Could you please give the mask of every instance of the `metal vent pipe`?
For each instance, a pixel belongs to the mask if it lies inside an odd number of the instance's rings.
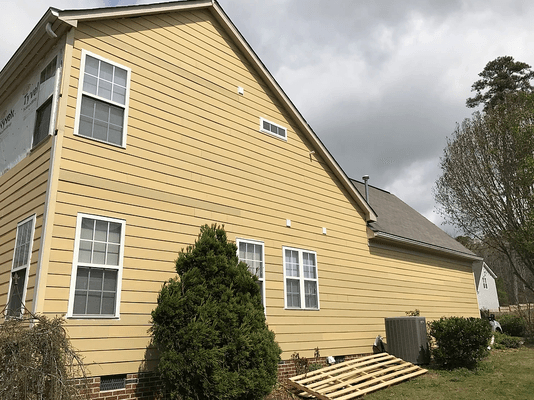
[[[368,185],[369,175],[365,175],[361,178],[364,180],[365,188],[365,199],[368,204],[369,202],[369,194]]]

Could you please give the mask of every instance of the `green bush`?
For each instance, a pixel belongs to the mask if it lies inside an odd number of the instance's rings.
[[[514,336],[521,337],[525,336],[527,328],[527,323],[524,318],[516,315],[510,314],[505,314],[497,318],[497,319],[501,326],[504,333],[510,336]]]
[[[453,369],[463,367],[471,369],[476,367],[479,361],[488,354],[488,344],[492,334],[488,321],[477,318],[452,317],[448,318],[442,317],[441,319],[433,321],[429,323],[430,333],[434,340],[436,345],[432,351],[435,362],[442,367],[448,369]]]
[[[238,261],[236,244],[228,243],[226,233],[222,227],[204,225],[201,229],[198,240],[179,255],[175,265],[179,277],[166,282],[159,295],[157,308],[152,312],[154,342],[160,351],[158,370],[167,390],[167,398],[187,400],[198,399],[260,399],[270,393],[277,381],[277,368],[281,352],[272,332],[267,327],[257,279],[251,275],[245,263]]]
[[[495,342],[494,340],[493,349],[519,348],[523,343],[523,341],[521,337],[510,336],[508,335],[497,332],[494,332]]]
[[[319,363],[311,363],[308,367],[308,371],[310,372],[318,370],[324,367],[323,366],[323,365]]]

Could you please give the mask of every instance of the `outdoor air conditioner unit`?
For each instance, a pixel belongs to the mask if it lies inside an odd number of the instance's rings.
[[[426,325],[425,317],[411,317],[399,317],[385,318],[385,323],[387,347],[388,353],[409,362],[416,364],[428,364],[430,360],[430,355],[427,338]]]

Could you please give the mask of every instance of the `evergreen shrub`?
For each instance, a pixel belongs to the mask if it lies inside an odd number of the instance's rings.
[[[525,319],[520,316],[515,315],[511,314],[505,314],[497,318],[502,328],[503,332],[507,335],[521,337],[525,336],[527,329],[527,323]]]
[[[524,343],[521,337],[510,336],[499,332],[494,332],[495,342],[494,340],[493,348],[496,349],[519,348]]]
[[[435,342],[432,354],[436,363],[440,366],[447,369],[452,369],[464,367],[471,369],[475,368],[480,360],[488,354],[488,345],[492,334],[490,325],[488,321],[477,318],[449,317],[450,318],[443,317],[429,323],[430,333]]]
[[[238,400],[261,399],[271,392],[277,381],[277,368],[281,352],[273,332],[268,329],[256,277],[249,272],[246,264],[238,261],[236,245],[228,242],[224,227],[203,225],[195,244],[180,252],[176,264],[177,277],[166,282],[160,292],[156,309],[152,313],[152,330],[154,341],[160,352],[158,369],[167,391],[167,398],[187,400],[194,399],[219,399]]]

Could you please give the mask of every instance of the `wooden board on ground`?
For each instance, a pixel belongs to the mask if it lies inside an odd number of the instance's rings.
[[[349,400],[426,373],[427,370],[386,353],[381,353],[344,362],[294,377],[289,379],[289,383],[303,392],[322,400]]]

